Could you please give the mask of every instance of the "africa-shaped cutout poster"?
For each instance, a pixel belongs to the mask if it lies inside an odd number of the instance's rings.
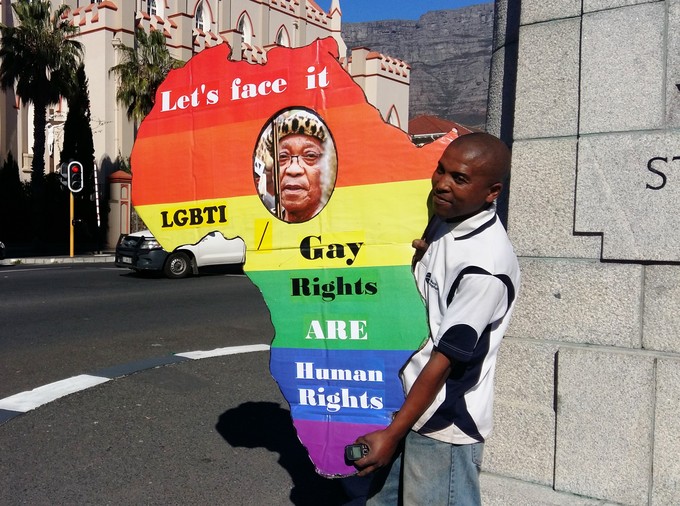
[[[272,47],[264,65],[229,60],[230,47],[224,43],[195,55],[183,68],[172,71],[158,90],[154,108],[141,125],[131,158],[133,173],[133,203],[138,213],[166,250],[197,242],[215,230],[230,238],[240,237],[246,244],[245,272],[262,293],[276,331],[271,347],[270,370],[289,405],[295,429],[319,474],[330,477],[351,475],[357,471],[344,457],[344,448],[359,436],[386,426],[405,399],[398,371],[427,338],[426,315],[411,272],[412,240],[421,236],[428,220],[427,202],[432,171],[453,133],[423,148],[414,146],[405,132],[385,123],[338,60],[337,43],[330,37],[300,48]]]

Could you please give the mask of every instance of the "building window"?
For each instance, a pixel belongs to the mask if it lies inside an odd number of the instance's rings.
[[[278,30],[275,41],[276,44],[281,46],[290,47],[290,39],[288,33],[288,32],[284,26],[283,26]]]
[[[204,6],[204,1],[200,1],[196,8],[195,15],[195,27],[200,30],[207,33],[210,29],[210,21],[208,17],[207,11]]]
[[[237,31],[242,34],[243,42],[252,45],[252,38],[253,34],[252,30],[252,26],[248,17],[247,13],[244,12],[240,17],[237,24]]]
[[[387,123],[400,128],[400,122],[397,110],[396,110],[395,106],[392,106],[388,114],[387,121]]]
[[[153,16],[157,15],[157,13],[156,0],[147,0],[147,14],[151,16],[153,15]]]

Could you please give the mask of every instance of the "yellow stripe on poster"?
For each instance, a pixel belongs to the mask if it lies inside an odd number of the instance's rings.
[[[241,237],[247,245],[247,270],[310,269],[402,265],[410,263],[412,240],[421,236],[428,220],[427,203],[430,186],[429,179],[403,182],[336,188],[327,206],[316,218],[304,223],[284,223],[268,212],[257,196],[240,197],[135,207],[144,221],[153,230],[157,230],[157,238],[166,249],[171,250],[180,245],[196,243],[210,231],[218,230],[227,238]],[[370,227],[363,230],[357,228],[358,224],[370,223]]]

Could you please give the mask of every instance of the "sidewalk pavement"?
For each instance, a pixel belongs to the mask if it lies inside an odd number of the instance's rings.
[[[87,263],[113,263],[115,260],[115,255],[112,251],[93,254],[79,254],[72,257],[68,255],[56,256],[24,257],[10,257],[0,260],[0,265],[34,265],[39,264],[43,265],[62,264]]]

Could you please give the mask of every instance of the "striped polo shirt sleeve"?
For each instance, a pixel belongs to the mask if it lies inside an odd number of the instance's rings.
[[[489,331],[488,326],[502,318],[508,310],[510,301],[509,287],[501,278],[476,267],[471,267],[461,271],[449,290],[446,300],[447,306],[442,315],[437,335],[433,337],[433,344],[441,352],[450,358],[462,362],[467,362],[471,360],[480,337],[485,332]]]

